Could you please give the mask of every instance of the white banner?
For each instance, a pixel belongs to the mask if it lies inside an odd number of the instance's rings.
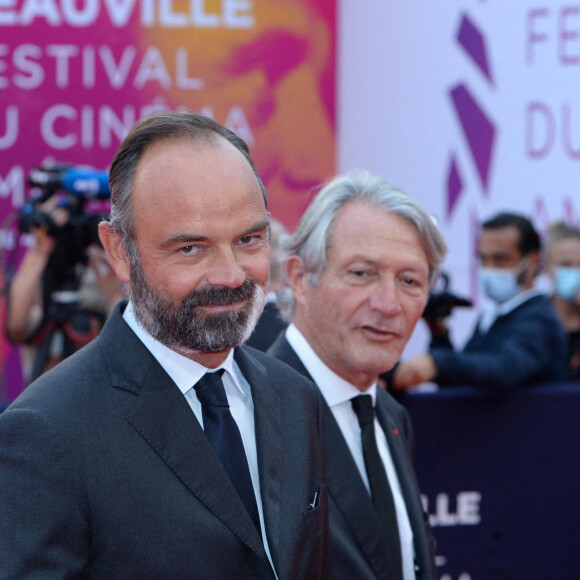
[[[560,0],[519,0],[499,1],[461,0],[437,2],[426,0],[387,1],[375,0],[342,0],[339,23],[339,170],[365,168],[380,174],[418,199],[438,220],[450,249],[443,269],[451,275],[451,290],[478,303],[476,241],[478,224],[501,210],[514,211],[528,216],[543,235],[551,222],[558,220],[580,223],[580,5]],[[472,331],[475,309],[456,309],[450,320],[455,344],[460,346]],[[429,339],[425,325],[421,323],[408,347],[407,355],[425,351]]]

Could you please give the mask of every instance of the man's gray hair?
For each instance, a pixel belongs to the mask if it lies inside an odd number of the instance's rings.
[[[315,197],[303,215],[295,232],[285,240],[286,257],[297,256],[301,258],[311,286],[317,286],[326,265],[328,244],[331,227],[340,209],[346,204],[352,201],[361,201],[398,216],[408,222],[416,228],[427,257],[429,268],[429,283],[433,284],[438,276],[439,268],[447,252],[447,246],[433,218],[410,196],[387,181],[366,171],[360,171],[349,174],[336,176],[325,185]],[[285,320],[290,321],[293,315],[295,302],[290,288],[286,287],[278,295],[278,305]]]
[[[140,120],[131,130],[118,149],[113,160],[109,174],[109,182],[111,194],[111,209],[109,223],[115,232],[121,236],[130,255],[135,255],[134,209],[131,200],[136,170],[144,154],[150,146],[160,141],[180,139],[209,144],[215,144],[221,136],[235,146],[247,160],[255,176],[267,207],[267,194],[250,154],[247,144],[233,132],[208,117],[188,111],[154,113]]]

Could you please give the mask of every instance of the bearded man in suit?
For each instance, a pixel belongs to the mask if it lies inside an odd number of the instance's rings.
[[[312,379],[324,395],[327,435],[332,571],[334,579],[436,579],[433,539],[422,505],[411,459],[412,431],[408,412],[377,384],[377,378],[395,365],[425,307],[428,294],[447,248],[433,220],[412,198],[383,179],[365,172],[333,178],[318,194],[304,214],[295,233],[286,241],[288,288],[279,297],[280,309],[291,324],[268,351]]]
[[[207,117],[183,112],[157,114],[138,122],[118,150],[110,170],[111,219],[99,225],[99,234],[112,268],[129,287],[129,302],[120,302],[95,341],[39,378],[0,417],[0,577],[5,578],[177,579],[194,578],[311,579],[329,577],[329,546],[321,400],[313,385],[282,363],[242,344],[251,333],[266,300],[270,258],[266,192],[243,140]]]

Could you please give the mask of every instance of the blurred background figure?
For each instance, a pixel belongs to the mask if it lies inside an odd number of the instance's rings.
[[[35,220],[24,229],[32,235],[32,242],[9,284],[6,320],[6,333],[11,342],[22,345],[22,359],[25,385],[97,336],[112,308],[123,296],[123,287],[109,264],[104,251],[98,242],[97,231],[99,216],[86,214],[81,218],[75,217],[75,210],[68,207],[61,196],[56,194],[35,207]],[[78,219],[84,220],[80,230],[74,222]]]
[[[541,239],[529,219],[521,215],[502,212],[482,223],[477,246],[480,262],[479,278],[482,289],[489,302],[482,311],[472,335],[462,350],[454,350],[444,319],[438,322],[431,319],[429,325],[433,338],[429,353],[400,362],[394,370],[393,384],[396,389],[406,389],[427,382],[434,382],[440,386],[471,386],[494,390],[502,390],[558,381],[564,379],[566,340],[564,330],[548,298],[534,286],[541,264]]]
[[[270,226],[271,266],[270,280],[271,284],[267,303],[254,331],[245,344],[265,352],[273,343],[282,330],[286,328],[287,324],[280,315],[276,300],[276,293],[284,287],[285,277],[285,255],[283,247],[284,238],[288,235],[288,231],[282,223],[275,219],[271,219]]]
[[[553,289],[551,300],[554,307],[563,324],[568,336],[568,364],[566,378],[573,380],[580,380],[580,228],[571,225],[563,222],[556,222],[551,227],[546,241],[545,270],[552,281]]]

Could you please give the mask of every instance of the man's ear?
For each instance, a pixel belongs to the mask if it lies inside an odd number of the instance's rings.
[[[531,267],[530,266],[532,282],[536,276],[538,276],[542,269],[542,262],[540,252],[534,251],[529,254]]]
[[[99,224],[98,231],[100,240],[106,253],[110,265],[113,269],[120,280],[126,283],[130,282],[130,264],[129,257],[122,238],[114,231],[109,222],[104,221]]]
[[[541,260],[539,252],[535,251],[536,252],[530,252],[523,256],[522,260],[526,260],[526,266],[524,270],[520,272],[517,278],[517,282],[524,285],[524,289],[529,289],[533,287],[534,281],[540,272],[541,268]]]
[[[308,279],[308,274],[305,270],[303,260],[297,256],[290,256],[286,262],[286,272],[295,301],[299,304],[304,304],[306,288],[311,286]]]

